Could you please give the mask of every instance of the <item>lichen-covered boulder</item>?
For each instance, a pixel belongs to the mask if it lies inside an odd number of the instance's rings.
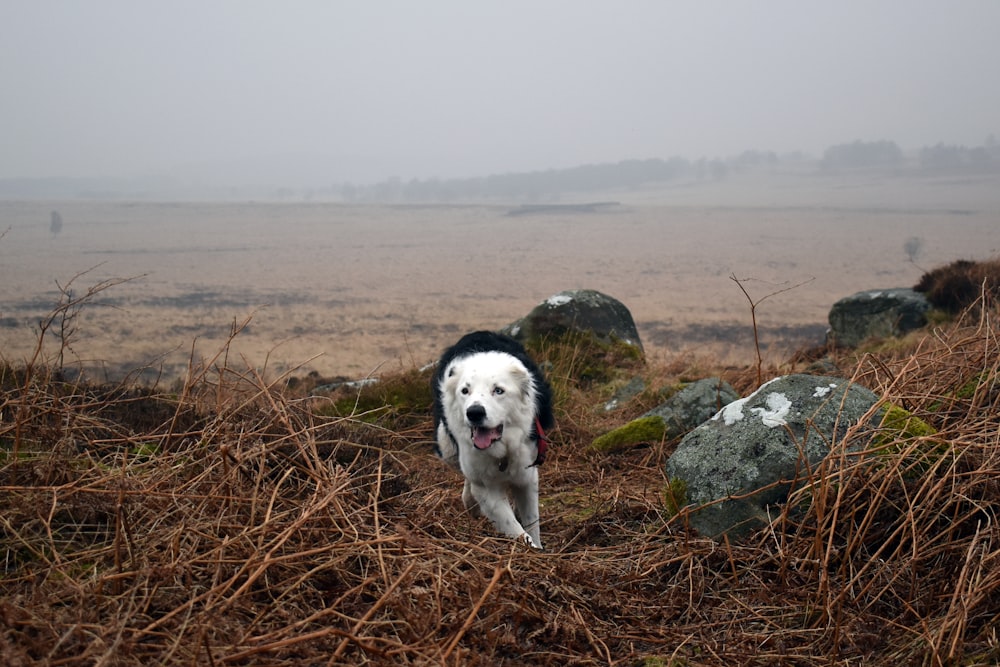
[[[837,345],[854,348],[867,338],[876,337],[896,337],[923,326],[927,323],[926,314],[931,305],[923,294],[907,288],[862,291],[837,301],[832,307],[828,315],[830,329],[827,340]]]
[[[881,417],[875,414],[868,423],[860,424],[879,398],[871,391],[842,378],[805,375],[787,375],[772,380],[747,397],[730,403],[685,436],[665,466],[673,488],[685,488],[685,498],[680,504],[688,503],[690,525],[703,535],[717,538],[725,535],[736,538],[767,523],[767,505],[784,501],[795,484],[805,478],[808,470],[828,455],[830,443],[842,441],[849,430],[857,426],[854,435],[862,442],[870,439]]]
[[[550,297],[538,305],[527,316],[505,328],[505,332],[524,343],[574,332],[589,332],[600,340],[608,342],[621,342],[634,347],[642,353],[643,347],[631,313],[620,301],[598,291],[582,289],[564,291]]]

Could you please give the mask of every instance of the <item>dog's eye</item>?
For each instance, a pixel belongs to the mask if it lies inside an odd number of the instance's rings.
[[[493,393],[496,395],[501,395],[505,393],[505,392],[504,388],[498,386],[494,388]]]
[[[468,395],[470,392],[469,388],[467,387],[462,387],[461,389],[461,393],[464,395]]]

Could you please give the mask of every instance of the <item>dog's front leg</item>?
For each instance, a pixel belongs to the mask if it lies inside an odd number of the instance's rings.
[[[536,548],[541,549],[542,545],[540,537],[540,522],[538,496],[538,482],[537,473],[523,484],[512,487],[517,514]]]
[[[503,492],[486,486],[470,483],[468,488],[472,497],[476,502],[481,512],[493,522],[498,531],[510,537],[523,539],[530,546],[538,548],[538,544],[531,535],[518,521],[510,504]]]
[[[478,502],[472,492],[472,484],[467,480],[466,480],[463,487],[462,498],[464,507],[469,511],[471,515],[477,517],[482,515]]]

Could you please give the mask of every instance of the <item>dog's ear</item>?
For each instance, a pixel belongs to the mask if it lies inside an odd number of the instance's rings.
[[[526,367],[519,363],[513,363],[510,368],[510,375],[515,382],[523,397],[528,398],[532,397],[535,393],[534,380],[531,374]]]
[[[441,383],[442,387],[452,387],[457,383],[460,372],[460,362],[455,359],[446,369]]]

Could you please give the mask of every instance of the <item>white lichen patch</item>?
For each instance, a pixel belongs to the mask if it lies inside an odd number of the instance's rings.
[[[743,405],[748,401],[750,397],[739,399],[730,403],[723,408],[711,418],[717,421],[721,416],[728,427],[734,423],[743,419]]]
[[[564,305],[572,301],[572,297],[564,294],[557,294],[552,296],[547,299],[546,304],[551,307],[556,307]]]
[[[775,378],[760,386],[757,390],[745,398],[739,399],[728,404],[713,416],[712,420],[717,421],[721,417],[726,425],[729,426],[743,419],[743,406],[769,385],[781,378]]]
[[[813,396],[815,398],[822,398],[826,396],[832,389],[836,388],[837,384],[832,383],[825,387],[816,387]]]
[[[767,408],[751,408],[751,411],[761,418],[763,424],[769,428],[773,428],[787,424],[785,419],[791,409],[792,403],[784,394],[773,392],[767,396],[765,403]]]

